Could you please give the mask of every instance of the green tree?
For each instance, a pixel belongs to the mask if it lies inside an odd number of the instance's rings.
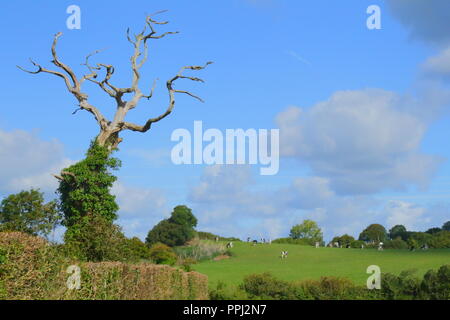
[[[152,229],[149,232],[146,239],[146,243],[150,246],[156,243],[162,243],[171,247],[183,245],[188,241],[194,238],[196,234],[194,228],[197,224],[197,220],[188,207],[184,206],[176,206],[173,211],[170,218],[161,221]]]
[[[112,170],[117,170],[121,164],[118,159],[110,157],[109,150],[105,147],[100,146],[96,143],[92,143],[87,153],[85,159],[63,170],[61,174],[59,187],[57,191],[60,196],[61,208],[64,215],[63,225],[69,229],[76,226],[82,219],[83,217],[88,215],[101,217],[109,222],[113,222],[117,217],[118,206],[115,200],[115,196],[110,193],[110,189],[117,178],[109,172]]]
[[[444,223],[441,229],[445,231],[450,231],[450,221],[448,221]]]
[[[385,228],[382,225],[378,224],[370,224],[359,236],[359,240],[365,241],[382,242],[386,241],[387,239],[387,232]]]
[[[180,205],[180,206],[175,207],[169,220],[171,222],[176,224],[185,226],[189,228],[194,228],[196,227],[198,222],[196,218],[192,213],[191,209],[184,205]]]
[[[442,229],[441,228],[433,227],[435,228],[431,228],[426,231],[426,233],[431,234],[432,234],[432,235],[442,231]]]
[[[405,226],[401,225],[396,225],[390,229],[389,232],[389,238],[393,240],[399,237],[403,240],[406,240],[407,238],[407,230]]]
[[[0,231],[17,231],[27,233],[33,235],[37,235],[48,236],[57,226],[61,220],[61,216],[56,201],[44,202],[44,197],[43,193],[36,189],[32,189],[29,191],[23,191],[17,194],[10,195],[1,202],[0,207]]]
[[[311,220],[305,220],[300,224],[296,225],[291,228],[290,233],[290,237],[294,239],[305,239],[313,243],[317,241],[322,242],[323,240],[323,235],[321,230],[318,226],[316,222]]]

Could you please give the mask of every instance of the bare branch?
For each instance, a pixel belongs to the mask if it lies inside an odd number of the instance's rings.
[[[183,76],[183,72],[187,69],[194,70],[200,70],[204,69],[213,62],[208,62],[203,66],[189,66],[183,67],[177,75],[173,78],[167,81],[167,86],[169,94],[169,103],[168,107],[165,112],[157,117],[149,119],[146,123],[142,126],[132,123],[127,122],[123,122],[120,124],[122,130],[128,130],[140,132],[146,132],[150,129],[152,124],[160,121],[166,117],[172,112],[175,105],[175,93],[181,93],[186,94],[202,102],[204,102],[201,98],[193,94],[188,91],[178,90],[174,89],[173,86],[174,82],[179,79],[188,79],[194,81],[199,81],[204,82],[201,79],[187,76]]]

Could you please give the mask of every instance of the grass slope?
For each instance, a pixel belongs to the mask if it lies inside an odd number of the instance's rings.
[[[371,249],[362,249],[317,248],[297,245],[273,244],[260,244],[256,246],[246,243],[234,243],[234,248],[232,249],[233,257],[229,259],[217,261],[207,261],[192,266],[195,271],[208,275],[210,286],[215,286],[219,280],[231,285],[238,285],[245,276],[254,273],[270,272],[280,279],[291,281],[310,279],[317,279],[323,276],[334,276],[345,277],[352,280],[356,283],[363,285],[369,276],[366,272],[367,267],[371,265],[378,265],[383,273],[392,273],[397,274],[405,270],[417,269],[417,275],[422,275],[430,269],[436,269],[442,265],[450,263],[450,249],[445,249],[411,252],[407,250],[389,250],[379,251]],[[288,250],[290,256],[285,260],[280,259],[281,250]]]

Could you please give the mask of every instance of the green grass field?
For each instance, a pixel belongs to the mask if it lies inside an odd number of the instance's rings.
[[[280,279],[291,281],[310,279],[317,279],[323,276],[334,276],[345,277],[352,280],[358,284],[365,284],[369,275],[365,273],[369,265],[378,265],[383,273],[392,273],[397,274],[402,271],[412,269],[417,270],[417,275],[421,276],[430,269],[436,269],[445,264],[450,264],[450,249],[438,249],[425,251],[391,250],[378,251],[373,249],[362,249],[317,248],[297,245],[273,244],[260,244],[256,246],[246,243],[235,242],[232,250],[233,258],[217,261],[207,261],[192,266],[195,271],[208,275],[210,286],[215,286],[219,280],[231,285],[239,285],[247,274],[270,272]],[[281,260],[280,255],[282,250],[286,250],[290,253],[287,259]]]

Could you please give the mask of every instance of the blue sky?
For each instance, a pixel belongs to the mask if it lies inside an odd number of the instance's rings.
[[[206,100],[204,104],[185,96],[178,96],[175,112],[145,134],[123,133],[124,141],[116,154],[123,162],[114,191],[121,206],[119,223],[128,235],[144,238],[149,229],[179,204],[188,204],[199,219],[199,229],[229,236],[273,237],[286,236],[291,226],[306,218],[318,221],[327,238],[346,232],[355,236],[369,223],[378,222],[389,228],[399,222],[416,231],[439,225],[450,219],[450,155],[448,139],[450,132],[450,32],[445,27],[450,17],[450,3],[445,0],[357,0],[335,1],[262,0],[196,1],[128,1],[126,5],[112,5],[110,1],[18,1],[1,4],[0,17],[4,51],[0,51],[1,78],[0,147],[0,194],[4,196],[28,187],[39,187],[53,198],[57,182],[49,175],[82,158],[90,140],[97,134],[97,125],[88,113],[71,114],[76,108],[75,101],[58,78],[43,74],[32,75],[21,72],[15,65],[29,67],[28,57],[50,68],[52,36],[61,30],[64,34],[58,44],[58,56],[82,76],[84,57],[94,50],[105,49],[94,61],[116,65],[115,83],[125,87],[130,81],[129,58],[132,50],[125,37],[125,29],[142,30],[146,14],[165,9],[169,10],[161,17],[172,22],[161,31],[180,31],[180,34],[152,42],[149,61],[144,69],[142,87],[150,88],[155,78],[160,79],[153,100],[143,102],[129,114],[129,120],[141,123],[165,109],[167,101],[164,83],[184,65],[201,64],[211,60],[215,63],[200,73],[206,84],[179,83],[179,88],[191,90]],[[214,167],[172,164],[170,157],[172,131],[178,128],[192,129],[194,120],[202,120],[204,127],[221,129],[280,128],[281,166],[276,176],[259,176],[257,167],[242,166]],[[114,111],[113,101],[94,86],[85,86],[94,104],[110,117]],[[374,4],[381,8],[382,30],[370,30],[366,27],[367,7]],[[81,9],[81,30],[67,30],[68,5],[78,5]]]

